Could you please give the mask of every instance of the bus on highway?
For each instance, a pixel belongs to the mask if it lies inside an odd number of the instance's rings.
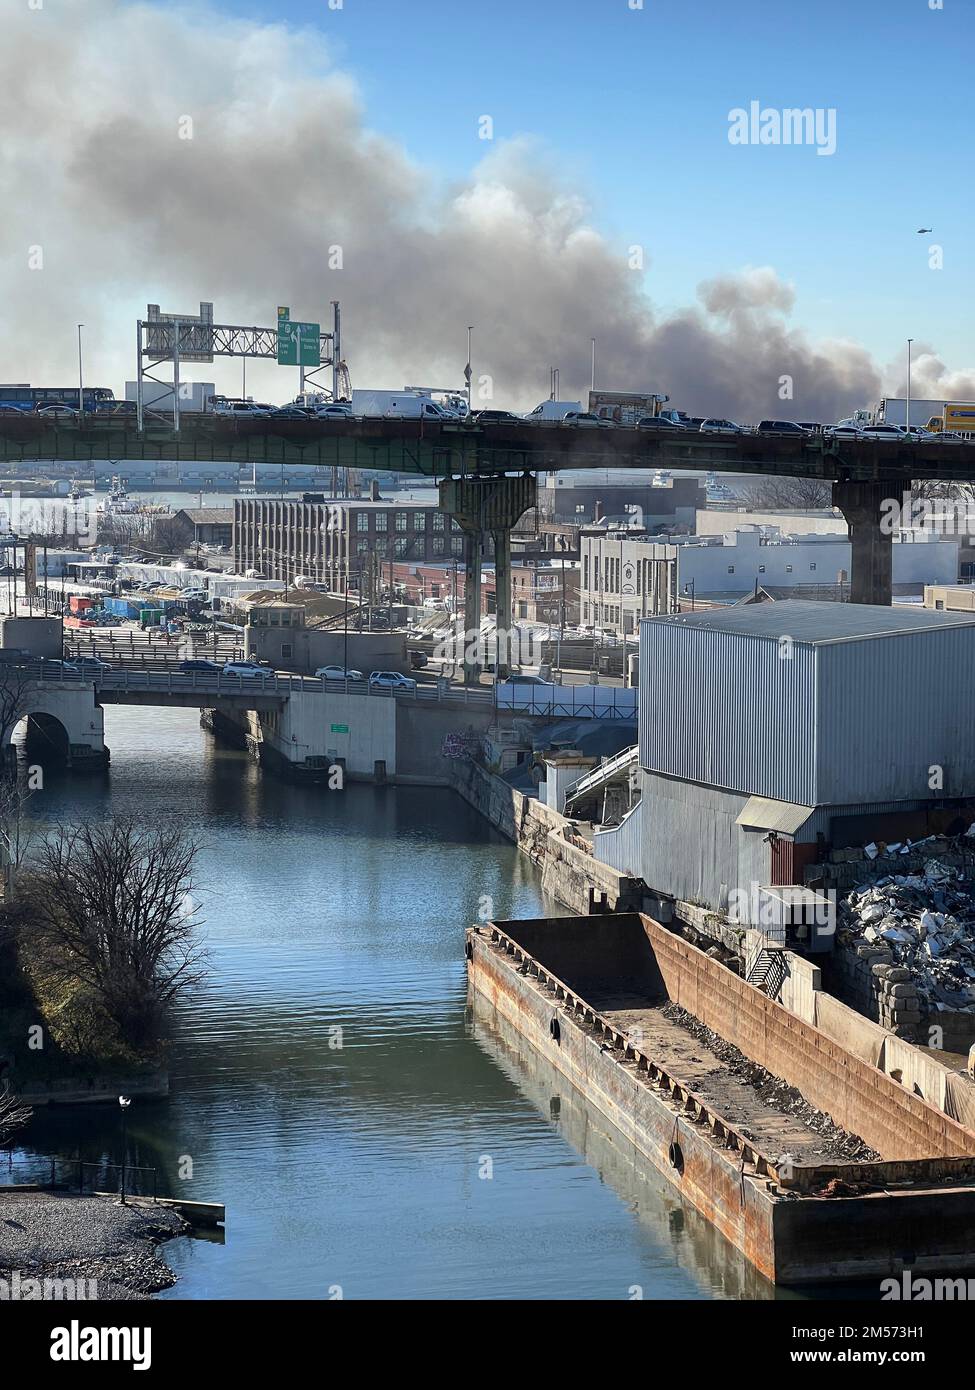
[[[29,413],[44,405],[61,404],[77,408],[79,404],[79,390],[77,386],[60,388],[34,387],[26,383],[0,384],[0,406],[13,407]],[[85,386],[83,390],[84,410],[90,413],[112,409],[116,404],[114,393],[110,388]]]

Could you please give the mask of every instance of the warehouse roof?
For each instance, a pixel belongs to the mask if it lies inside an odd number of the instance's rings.
[[[232,525],[234,518],[233,507],[205,507],[201,508],[181,508],[174,515],[186,517],[193,525]]]
[[[647,623],[674,625],[738,633],[747,636],[780,638],[787,636],[796,641],[814,644],[905,634],[960,626],[975,627],[975,611],[939,611],[903,606],[891,607],[823,601],[785,600],[644,619]]]

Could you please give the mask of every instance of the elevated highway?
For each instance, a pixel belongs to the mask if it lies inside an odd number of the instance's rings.
[[[631,428],[579,428],[523,422],[488,424],[482,427],[417,420],[246,420],[210,414],[182,415],[180,428],[148,420],[141,432],[131,418],[88,416],[83,421],[26,415],[0,416],[0,462],[82,462],[140,460],[255,464],[302,465],[324,470],[341,467],[414,473],[440,481],[441,507],[456,518],[465,534],[465,610],[470,631],[479,608],[479,560],[485,533],[493,534],[497,559],[498,626],[510,628],[510,530],[534,499],[534,476],[538,472],[608,467],[686,469],[820,479],[832,483],[833,499],[849,522],[852,545],[851,597],[854,602],[890,604],[893,528],[882,526],[886,506],[902,503],[914,480],[975,480],[975,444],[831,439],[820,436],[792,437],[772,434],[658,433]],[[478,673],[472,661],[466,668],[467,679],[474,684]]]
[[[908,486],[912,479],[972,480],[975,476],[975,444],[908,443],[748,434],[734,436],[706,433],[657,434],[632,428],[589,429],[525,423],[489,424],[480,427],[420,420],[247,420],[210,414],[183,414],[180,427],[148,421],[140,433],[132,418],[88,416],[82,421],[26,415],[0,415],[0,460],[12,464],[29,461],[171,460],[249,464],[254,463],[385,470],[419,474],[433,479],[495,477],[513,473],[595,468],[705,468],[712,471],[810,477],[830,481],[885,482]]]

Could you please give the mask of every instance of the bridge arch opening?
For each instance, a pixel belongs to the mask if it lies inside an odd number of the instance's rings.
[[[24,755],[28,762],[54,768],[69,766],[71,749],[69,733],[59,718],[42,711],[35,711],[23,718],[14,728],[11,740],[12,746]]]

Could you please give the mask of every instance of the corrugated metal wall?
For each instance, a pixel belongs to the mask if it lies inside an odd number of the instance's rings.
[[[728,790],[815,805],[815,649],[794,643],[790,659],[782,659],[778,639],[650,621],[641,624],[639,745],[641,766],[649,770]]]
[[[975,686],[975,631],[965,626],[917,632],[908,635],[829,644],[818,648],[818,730],[816,802],[841,805],[867,801],[931,799],[975,794],[975,723],[969,707]],[[944,788],[929,787],[929,770],[936,765],[945,768]]]

